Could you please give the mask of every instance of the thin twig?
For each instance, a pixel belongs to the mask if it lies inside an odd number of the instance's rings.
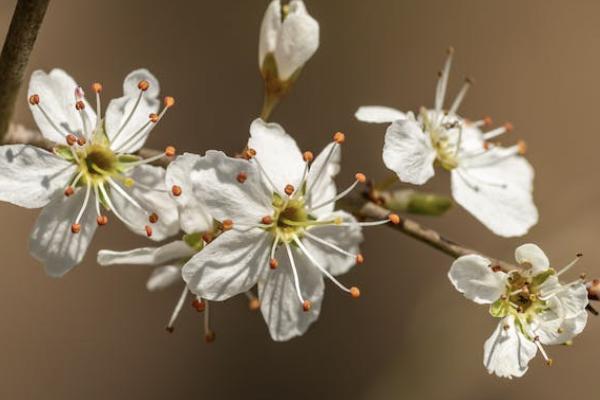
[[[0,57],[0,139],[4,138],[14,111],[15,103],[33,47],[50,0],[18,0]]]

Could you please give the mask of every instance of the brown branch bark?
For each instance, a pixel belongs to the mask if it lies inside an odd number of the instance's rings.
[[[31,53],[50,0],[18,0],[0,57],[0,139],[5,137],[14,109],[16,100]]]

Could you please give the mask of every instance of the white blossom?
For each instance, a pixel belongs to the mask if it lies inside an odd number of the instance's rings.
[[[124,96],[110,101],[104,119],[100,118],[101,112],[100,93],[103,87],[97,83],[92,85],[97,104],[95,112],[88,103],[82,90],[68,74],[57,68],[47,74],[42,71],[34,71],[29,86],[29,103],[35,120],[44,138],[56,143],[53,152],[22,144],[0,146],[0,199],[27,208],[44,208],[35,226],[30,239],[30,253],[44,263],[47,273],[53,276],[61,276],[81,261],[90,243],[97,225],[104,225],[109,221],[102,209],[111,211],[133,231],[159,241],[178,231],[177,214],[164,183],[164,169],[146,164],[175,152],[171,146],[165,152],[145,160],[132,154],[142,147],[150,131],[174,102],[173,98],[165,96],[165,106],[159,115],[158,80],[145,69],[135,70],[127,76],[123,84]]]
[[[197,156],[188,175],[188,186],[172,181],[180,189],[178,199],[186,193],[201,199],[214,219],[219,221],[223,232],[211,243],[184,265],[182,272],[190,290],[203,298],[220,301],[248,290],[257,284],[262,313],[274,340],[282,341],[303,334],[319,315],[324,291],[323,275],[344,291],[357,298],[360,293],[357,287],[348,288],[334,277],[348,271],[355,263],[364,261],[357,245],[362,241],[361,225],[372,225],[388,222],[384,221],[359,223],[348,213],[334,210],[334,203],[366,178],[361,174],[357,174],[355,183],[338,195],[332,178],[339,172],[340,148],[345,136],[337,132],[334,142],[328,145],[316,159],[310,152],[301,153],[293,138],[286,133],[280,125],[255,119],[250,128],[251,135],[245,155],[247,159],[227,157],[223,152],[209,151],[204,157]],[[179,157],[168,168],[167,177],[180,162]]]
[[[559,277],[569,270],[580,259],[580,255],[572,262],[558,272],[551,267],[548,259],[542,250],[534,244],[525,244],[516,249],[515,256],[519,268],[505,273],[490,260],[478,255],[469,255],[458,258],[453,264],[448,275],[451,282],[464,296],[477,303],[490,305],[490,314],[500,320],[496,329],[484,345],[484,364],[488,371],[500,377],[522,377],[528,368],[528,363],[539,351],[549,365],[553,362],[542,345],[554,345],[567,343],[584,330],[587,320],[588,293],[582,278],[566,284],[559,281]]]
[[[456,201],[497,235],[507,237],[524,235],[538,220],[538,212],[532,198],[534,170],[523,156],[525,149],[524,142],[505,148],[489,141],[513,129],[510,123],[484,133],[479,129],[489,123],[489,118],[470,123],[456,114],[472,82],[467,80],[448,109],[443,109],[453,52],[450,50],[436,88],[434,109],[422,108],[417,117],[412,113],[405,113],[388,107],[372,106],[361,107],[355,114],[359,120],[375,123],[391,123],[386,131],[383,158],[385,165],[397,174],[401,181],[417,185],[425,184],[435,173],[434,165],[438,165],[451,173],[452,194]]]

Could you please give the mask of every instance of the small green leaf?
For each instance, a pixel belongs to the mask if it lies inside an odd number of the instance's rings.
[[[62,158],[67,161],[72,162],[74,161],[74,158],[71,147],[66,145],[58,145],[53,148],[55,154],[61,158]]]
[[[492,316],[498,318],[502,318],[509,314],[508,313],[510,307],[509,305],[505,300],[499,299],[491,305],[489,311]]]
[[[190,234],[185,234],[183,237],[184,242],[193,249],[197,251],[201,251],[202,250],[204,246],[204,242],[202,237],[202,233],[194,233]]]

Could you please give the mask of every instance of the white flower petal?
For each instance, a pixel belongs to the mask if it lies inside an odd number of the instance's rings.
[[[514,322],[514,317],[510,316],[501,320],[496,329],[484,345],[484,364],[491,375],[493,373],[498,376],[506,378],[519,377],[523,376],[527,370],[529,361],[534,357],[537,351],[537,346],[524,335],[516,326]]]
[[[248,290],[255,285],[259,278],[267,269],[271,242],[271,235],[263,230],[257,228],[244,231],[231,230],[223,233],[185,264],[182,270],[183,278],[187,283],[189,289],[195,294],[209,300],[221,301]]]
[[[195,195],[193,190],[188,189],[193,187],[191,177],[197,163],[202,164],[202,157],[198,155],[189,153],[185,153],[171,162],[167,169],[165,178],[167,187],[171,189],[174,185],[185,188],[179,196],[173,197],[178,206],[180,215],[180,224],[183,231],[187,233],[191,233],[204,232],[212,229],[213,225],[213,221],[206,206],[202,201],[200,197]]]
[[[28,208],[37,208],[45,206],[59,192],[65,189],[75,170],[75,166],[51,153],[37,147],[21,144],[0,146],[0,171],[0,201],[4,201]]]
[[[166,288],[178,282],[181,282],[181,270],[179,267],[172,265],[168,265],[154,269],[146,284],[147,290],[152,291],[161,290]]]
[[[295,141],[290,135],[286,133],[282,126],[276,123],[267,123],[260,119],[255,119],[250,126],[250,138],[248,142],[248,147],[256,150],[256,158],[260,163],[271,182],[275,185],[278,192],[283,193],[285,186],[290,184],[296,188],[300,185],[305,167],[302,154]],[[269,186],[269,181],[265,178],[265,183]]]
[[[50,119],[46,118],[38,106],[30,105],[33,116],[42,134],[47,139],[59,143],[65,143],[65,138],[67,134],[83,135],[83,123],[79,112],[75,107],[76,102],[75,91],[78,85],[66,72],[60,69],[54,69],[48,74],[40,70],[34,71],[31,76],[28,91],[28,97],[37,94],[40,99],[40,104]],[[93,108],[84,100],[85,107],[83,111],[89,123],[88,131],[96,125],[96,116]]]
[[[361,227],[356,223],[356,219],[350,214],[344,211],[337,211],[324,219],[342,218],[343,222],[355,224],[343,227],[334,225],[322,226],[317,226],[309,230],[308,233],[350,253],[359,255],[360,251],[359,245],[364,239],[361,231]],[[311,255],[325,268],[333,275],[339,275],[345,273],[356,264],[356,258],[341,253],[322,243],[308,237],[305,237],[302,242]]]
[[[533,335],[539,336],[541,343],[547,345],[554,345],[563,344],[572,339],[583,331],[587,323],[588,313],[585,306],[576,313],[567,316],[562,303],[556,296],[548,300],[549,309],[537,315],[531,326]]]
[[[277,41],[274,54],[277,65],[279,78],[283,81],[287,80],[310,59],[319,47],[319,23],[307,13],[304,3],[300,0],[292,0],[289,4],[289,11],[282,24]]]
[[[531,243],[527,243],[520,246],[515,250],[515,260],[520,264],[527,264],[531,265],[531,274],[536,275],[547,270],[550,266],[549,260],[543,251],[540,247],[536,245]]]
[[[395,121],[387,128],[383,152],[383,159],[386,166],[397,174],[401,181],[418,185],[425,184],[434,174],[433,164],[436,157],[436,153],[431,144],[429,139],[416,122],[409,119]]]
[[[150,265],[154,266],[173,261],[177,261],[193,255],[197,252],[181,240],[177,240],[158,247],[151,247],[139,248],[126,251],[101,250],[98,252],[97,261],[101,266],[118,265]]]
[[[30,254],[44,264],[46,271],[50,276],[59,277],[63,275],[80,262],[83,258],[97,227],[95,210],[92,204],[88,204],[81,221],[81,231],[75,235],[71,231],[71,227],[83,203],[85,189],[80,188],[73,196],[69,197],[59,194],[44,208],[39,216],[29,240]]]
[[[533,175],[531,167],[524,158],[514,156],[491,165],[465,168],[460,166],[452,171],[452,193],[455,200],[494,233],[502,237],[523,236],[538,220],[538,211],[533,201],[531,181],[528,177]],[[523,184],[525,180],[529,181],[528,185]]]
[[[465,297],[479,304],[489,304],[498,300],[505,290],[508,276],[503,271],[494,272],[490,267],[491,261],[479,255],[467,255],[460,257],[454,261],[448,275],[449,279],[458,291],[464,294]]]
[[[406,114],[396,109],[388,107],[382,106],[362,106],[356,111],[355,116],[360,121],[371,123],[390,123],[397,120],[406,119]]]
[[[293,274],[285,248],[281,246],[278,250],[276,255],[279,262],[278,268],[267,273],[264,279],[258,281],[258,292],[263,316],[268,326],[272,339],[276,341],[286,341],[305,333],[308,328],[319,317],[324,291],[324,282],[320,271],[300,252],[296,248],[292,248],[295,264],[299,277],[299,283],[303,298],[312,303],[309,311],[305,312],[297,294]]]
[[[579,314],[584,311],[589,302],[588,297],[588,292],[584,283],[579,283],[575,284],[572,284],[560,291],[556,296],[561,305],[563,314],[563,318],[571,318]]]
[[[224,153],[216,151],[208,151],[205,156],[200,158],[196,163],[190,177],[193,187],[182,187],[182,192],[193,190],[194,196],[204,201],[210,215],[218,221],[222,221],[226,219],[231,219],[235,222],[252,223],[258,223],[263,216],[271,215],[273,211],[271,204],[272,200],[272,192],[264,183],[260,173],[254,164],[245,160],[227,157]],[[246,180],[242,183],[238,182],[237,178],[241,171],[246,175]]]
[[[332,142],[326,146],[314,160],[311,165],[307,178],[306,188],[311,190],[307,194],[307,205],[312,206],[321,204],[332,199],[336,196],[337,192],[336,186],[334,178],[340,172],[341,152],[341,147]],[[318,217],[330,214],[334,211],[335,203],[333,202],[313,211],[312,214]],[[334,149],[333,153],[330,152]]]
[[[177,233],[179,229],[178,211],[176,205],[168,193],[155,190],[148,190],[134,184],[131,188],[121,186],[145,211],[135,206],[116,190],[111,189],[111,199],[118,213],[126,219],[133,226],[127,225],[130,230],[141,235],[146,235],[144,227],[149,224],[153,231],[151,240],[160,241]],[[135,181],[152,188],[166,190],[164,178],[165,172],[164,168],[148,165],[140,165],[125,174]],[[159,217],[158,222],[150,224],[146,212],[150,213],[155,212]]]
[[[125,79],[123,85],[124,96],[112,100],[106,109],[105,122],[106,133],[111,143],[111,149],[126,153],[132,153],[140,149],[144,144],[150,131],[154,127],[152,123],[141,132],[137,133],[142,127],[148,123],[150,114],[158,112],[160,104],[158,96],[160,90],[158,81],[147,69],[139,69],[131,72]],[[149,81],[150,86],[143,94],[141,100],[132,114],[140,93],[138,85],[141,80]]]
[[[281,19],[281,4],[280,0],[272,0],[265,12],[261,25],[259,41],[259,69],[262,69],[265,57],[269,53],[274,53],[282,22]]]

